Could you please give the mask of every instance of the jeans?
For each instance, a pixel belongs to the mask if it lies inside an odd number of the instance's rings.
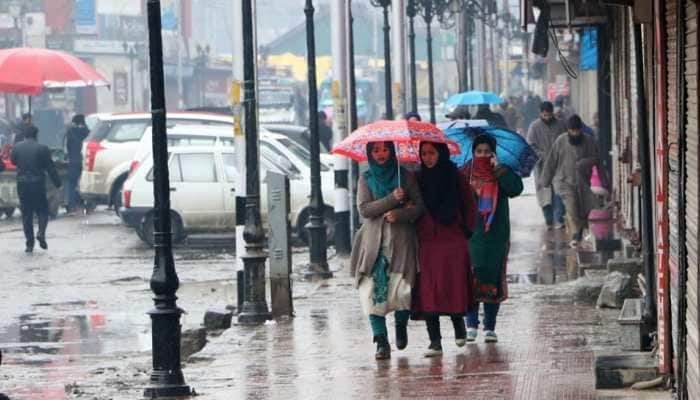
[[[22,215],[24,233],[27,247],[32,249],[35,240],[33,219],[35,213],[38,218],[38,231],[36,236],[40,238],[45,238],[45,233],[47,228],[49,216],[49,209],[47,197],[46,187],[45,182],[37,183],[17,182],[17,190],[20,201],[20,207]]]
[[[484,313],[484,330],[489,331],[495,331],[497,315],[501,305],[497,303],[483,303]],[[480,303],[473,303],[468,309],[466,319],[467,328],[478,328],[479,322],[478,316],[479,306]]]
[[[545,220],[547,225],[560,224],[564,223],[565,206],[561,198],[558,194],[554,193],[551,204],[546,206],[542,208]]]
[[[82,171],[82,163],[74,163],[72,162],[68,164],[68,173],[66,187],[66,196],[68,211],[73,209],[82,201],[78,192],[78,186],[80,178]]]

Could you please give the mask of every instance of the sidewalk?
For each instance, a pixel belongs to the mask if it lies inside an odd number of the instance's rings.
[[[560,282],[576,278],[570,264],[571,254],[562,253],[559,233],[542,233],[541,220],[533,197],[530,193],[512,202],[513,240],[510,269],[510,298],[502,306],[498,322],[499,344],[484,344],[482,332],[476,343],[457,349],[449,321],[445,318],[442,325],[444,356],[428,360],[421,355],[429,343],[423,321],[409,322],[409,346],[404,352],[395,350],[393,322],[388,320],[393,352],[390,361],[374,361],[374,348],[368,323],[360,308],[359,301],[343,260],[331,259],[335,277],[323,283],[294,283],[296,318],[255,327],[235,326],[212,338],[203,350],[190,357],[184,368],[185,379],[202,400],[235,399],[390,399],[406,398],[477,399],[670,399],[669,392],[594,391],[593,351],[614,350],[618,347],[617,316],[620,310],[597,310],[591,305],[576,303]],[[96,368],[68,389],[74,399],[133,399],[141,397],[150,369],[150,352],[122,353],[118,359],[94,359]]]

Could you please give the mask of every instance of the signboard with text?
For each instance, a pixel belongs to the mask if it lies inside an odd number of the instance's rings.
[[[74,11],[74,20],[76,33],[83,34],[93,34],[97,33],[96,0],[75,0]]]

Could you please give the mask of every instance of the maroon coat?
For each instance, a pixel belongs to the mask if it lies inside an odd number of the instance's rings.
[[[469,254],[468,239],[464,232],[463,226],[473,233],[475,224],[476,204],[471,191],[467,186],[467,179],[460,173],[459,189],[462,200],[461,209],[452,225],[444,225],[436,222],[430,213],[426,211],[419,221],[419,244],[420,278],[413,306],[414,312],[427,312],[443,314],[461,314],[465,313],[469,304],[473,301],[471,283],[471,264]]]

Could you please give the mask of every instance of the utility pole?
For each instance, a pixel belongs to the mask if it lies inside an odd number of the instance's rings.
[[[243,33],[241,28],[243,23],[242,7],[240,5],[240,0],[233,0],[233,25],[234,29],[233,44],[233,70],[232,107],[234,123],[234,143],[236,162],[237,178],[234,184],[235,188],[235,243],[238,304],[239,312],[242,305],[244,289],[244,265],[241,256],[245,251],[244,231],[245,227],[246,175],[246,150],[245,133],[242,127],[243,110],[241,104],[241,88],[244,77],[243,66]]]
[[[346,12],[348,0],[332,0],[331,6],[332,74],[332,95],[334,104],[333,111],[333,144],[338,143],[348,136],[347,90],[348,86],[346,25],[347,19]],[[334,158],[335,196],[334,208],[335,214],[335,242],[336,252],[341,255],[349,255],[351,251],[350,208],[350,201],[348,188],[349,172],[349,159],[343,156],[337,155]],[[326,223],[333,223],[333,221],[326,221]]]
[[[352,10],[352,0],[348,0],[346,4],[347,6],[346,14],[347,20],[347,40],[348,62],[348,95],[347,93],[349,108],[349,130],[352,132],[358,128],[358,122],[356,92],[356,83],[354,53],[354,34]],[[351,235],[354,240],[355,231],[359,230],[360,220],[357,205],[357,183],[359,175],[359,166],[357,162],[351,161],[350,180],[351,189],[350,198],[351,208],[350,206],[351,217],[350,221],[351,225]]]
[[[182,29],[182,7],[181,0],[179,0],[176,6],[177,20],[176,34],[177,50],[177,85],[178,101],[177,105],[180,110],[185,108],[183,84],[183,53],[182,46],[183,42]]]
[[[394,78],[393,89],[394,103],[399,114],[402,116],[407,112],[405,91],[406,85],[406,73],[407,59],[406,55],[405,14],[405,0],[392,0],[392,17],[393,25],[391,42],[393,43],[392,52],[393,65],[394,69],[392,74]]]
[[[383,17],[384,60],[385,98],[385,115],[387,120],[394,120],[394,115],[392,97],[392,80],[391,75],[392,71],[391,64],[391,48],[389,14],[389,8],[391,5],[392,0],[370,0],[370,4],[375,7],[382,7]],[[397,12],[403,12],[402,8]]]

